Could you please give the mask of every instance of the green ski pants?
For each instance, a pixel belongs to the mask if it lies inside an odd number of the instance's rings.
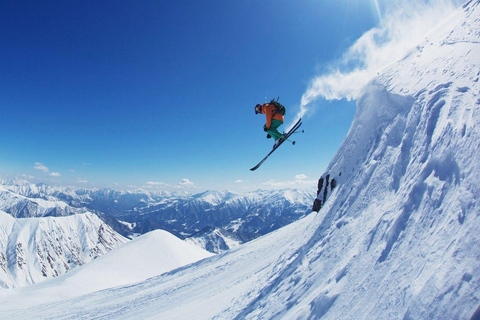
[[[279,138],[283,138],[283,134],[282,134],[277,130],[279,126],[283,124],[283,122],[275,119],[272,119],[270,128],[266,131],[275,139],[276,142]],[[266,127],[266,126],[267,125],[263,126]]]

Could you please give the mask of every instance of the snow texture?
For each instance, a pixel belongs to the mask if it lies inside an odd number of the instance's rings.
[[[128,241],[127,239],[117,233],[104,223],[95,215],[91,213],[81,214],[65,217],[24,218],[16,219],[4,212],[0,211],[0,287],[9,288],[28,285],[46,280],[46,279],[59,276],[75,268],[93,260]]]
[[[27,295],[2,293],[9,299],[0,299],[0,318],[39,318],[72,319],[85,318],[128,319],[387,319],[461,319],[478,318],[480,307],[480,139],[480,85],[480,1],[470,1],[435,29],[402,60],[383,70],[375,80],[366,87],[357,103],[357,112],[348,135],[326,171],[337,178],[337,186],[319,211],[274,232],[228,251],[133,285],[112,288],[73,298],[51,302],[56,292],[61,292],[62,284],[50,286],[49,293],[33,298]]]

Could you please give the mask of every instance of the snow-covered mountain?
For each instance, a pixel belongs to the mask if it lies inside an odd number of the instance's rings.
[[[210,252],[215,253],[220,253],[235,247],[243,243],[235,234],[226,230],[222,228],[218,228],[209,226],[203,229],[189,237],[184,240],[191,243],[192,243]]]
[[[14,217],[22,218],[52,216],[64,216],[84,212],[86,211],[73,207],[62,201],[52,196],[38,197],[39,191],[36,185],[28,185],[29,192],[21,192],[21,186],[11,185],[0,185],[0,210],[1,210],[10,214]],[[32,187],[35,191],[31,191]]]
[[[0,317],[17,319],[39,317],[64,318],[93,317],[115,319],[149,318],[208,319],[478,319],[480,315],[480,143],[480,0],[469,2],[433,31],[402,60],[391,65],[363,90],[352,126],[343,144],[329,166],[327,173],[338,178],[337,185],[319,211],[276,231],[221,254],[134,285],[110,289],[71,299],[49,303],[50,299],[61,286],[50,288],[49,294],[32,296],[18,295],[0,301]]]
[[[36,285],[0,291],[0,299],[6,303],[10,300],[14,301],[19,296],[28,296],[35,299],[40,299],[46,295],[50,296],[51,302],[69,297],[75,297],[97,291],[146,280],[151,277],[182,267],[213,255],[213,254],[198,247],[181,240],[166,231],[156,230],[141,236],[113,250],[89,263],[78,267],[63,276],[47,280]],[[57,290],[61,286],[61,291]]]
[[[142,190],[131,192],[116,191],[111,189],[84,189],[55,187],[44,184],[17,183],[9,181],[2,181],[0,188],[0,203],[5,211],[17,217],[50,216],[56,216],[72,214],[75,209],[94,211],[103,213],[110,216],[115,217],[135,208],[145,206],[148,202],[157,201],[158,196],[153,195],[146,191]],[[56,211],[48,210],[35,210],[35,204],[41,204],[45,202],[50,205],[48,208],[56,208]],[[25,199],[34,205],[17,205],[20,199]],[[64,213],[65,210],[69,210],[68,212]]]
[[[314,196],[312,192],[304,190],[284,190],[270,191],[260,190],[244,194],[239,194],[226,191],[208,191],[198,194],[190,195],[153,194],[143,190],[132,192],[125,192],[108,189],[94,190],[54,187],[43,184],[37,184],[3,182],[0,186],[0,209],[16,217],[62,216],[90,211],[94,212],[105,222],[122,235],[129,237],[158,229],[166,230],[183,239],[192,237],[192,241],[215,253],[221,252],[241,243],[249,241],[283,226],[304,216],[309,212]],[[215,228],[216,232],[205,232]]]
[[[133,230],[138,233],[144,233],[156,228],[167,230],[180,237],[189,238],[197,238],[196,243],[205,243],[204,248],[221,248],[228,249],[233,244],[246,242],[277,229],[306,215],[310,210],[314,197],[311,192],[303,190],[281,190],[271,191],[257,190],[257,191],[244,194],[237,194],[229,192],[210,191],[185,198],[165,198],[160,201],[138,209],[120,218],[135,225]],[[219,235],[226,246],[216,243],[214,239],[219,239]],[[207,239],[213,239],[212,243]],[[210,232],[215,229],[214,233]]]
[[[17,219],[0,210],[0,288],[9,288],[28,285],[46,280],[46,279],[59,276],[98,257],[127,242],[128,240],[113,230],[92,213],[80,214],[64,217],[23,218]]]

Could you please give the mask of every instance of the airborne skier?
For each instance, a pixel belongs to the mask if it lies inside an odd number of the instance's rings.
[[[272,150],[260,161],[257,165],[249,170],[254,171],[260,167],[267,159],[284,141],[288,141],[295,145],[295,141],[288,140],[292,134],[299,132],[298,130],[302,124],[300,117],[297,121],[293,126],[288,132],[282,134],[277,130],[279,126],[283,124],[285,112],[285,107],[279,103],[277,98],[277,100],[271,100],[271,103],[257,104],[255,107],[255,113],[257,114],[261,113],[266,115],[266,123],[264,126],[264,131],[268,132],[267,139],[272,137],[276,140]]]
[[[283,139],[284,135],[279,132],[278,129],[284,122],[284,116],[285,110],[283,107],[283,111],[277,107],[278,103],[276,103],[273,99],[270,103],[258,104],[255,107],[255,113],[257,114],[261,113],[266,115],[266,123],[264,126],[264,131],[268,133],[267,138],[273,137],[275,141],[274,148],[278,143],[279,139]]]

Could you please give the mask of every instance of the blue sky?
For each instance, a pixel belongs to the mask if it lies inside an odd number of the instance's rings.
[[[368,65],[368,54],[361,62],[352,48],[373,28],[384,30],[388,6],[380,0],[240,1],[117,1],[95,1],[1,2],[0,7],[0,112],[0,178],[92,188],[110,187],[119,189],[146,188],[153,190],[184,190],[195,192],[207,189],[229,189],[234,191],[303,186],[313,187],[335,153],[348,130],[355,111],[355,94],[368,78],[363,75],[350,86],[344,85],[343,77],[337,78],[333,97],[321,91],[329,75],[355,70],[360,65],[373,72],[383,65]],[[263,130],[264,116],[254,114],[254,105],[278,96],[287,109],[285,128],[299,115],[303,115],[305,134],[297,135],[296,146],[284,145],[256,172],[249,171],[270,149],[273,143],[266,139]],[[447,13],[451,8],[452,1],[441,1]]]

